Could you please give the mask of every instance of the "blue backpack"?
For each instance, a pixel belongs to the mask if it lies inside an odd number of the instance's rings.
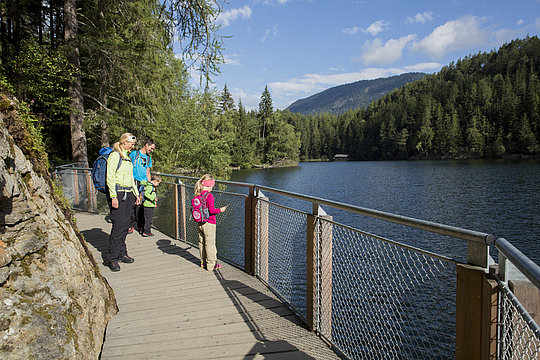
[[[99,155],[95,161],[94,161],[91,173],[92,180],[97,190],[103,193],[107,193],[106,181],[107,163],[108,156],[115,150],[110,147],[104,147],[99,151]],[[122,157],[120,157],[118,165],[117,170],[120,168],[122,161]]]

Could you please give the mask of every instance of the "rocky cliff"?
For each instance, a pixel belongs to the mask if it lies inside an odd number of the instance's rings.
[[[98,359],[107,323],[117,310],[115,299],[109,286],[100,274],[98,269],[73,221],[71,211],[61,206],[60,197],[55,193],[46,169],[46,161],[35,148],[34,143],[17,111],[17,102],[0,94],[0,330],[0,359]]]

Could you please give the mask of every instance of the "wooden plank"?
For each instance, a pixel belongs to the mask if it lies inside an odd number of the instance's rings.
[[[335,359],[339,358],[321,339],[307,329],[303,322],[257,279],[240,270],[226,264],[218,272],[208,272],[199,267],[198,249],[171,239],[156,230],[153,238],[144,238],[135,233],[127,236],[128,253],[137,260],[132,264],[121,264],[122,271],[114,273],[100,263],[107,249],[111,224],[104,221],[103,216],[81,213],[76,215],[78,226],[85,238],[103,274],[113,289],[118,303],[119,313],[109,322],[101,359],[153,359],[157,358],[206,359],[216,358],[275,359]]]

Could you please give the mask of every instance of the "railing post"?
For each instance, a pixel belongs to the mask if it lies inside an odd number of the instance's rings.
[[[256,264],[255,273],[267,284],[269,271],[268,267],[269,247],[269,209],[268,198],[266,197],[259,191],[257,198],[258,210],[256,225],[257,224],[258,237],[257,235],[258,243],[255,253]]]
[[[490,279],[482,267],[463,264],[457,264],[456,306],[456,359],[496,359],[497,331],[497,303],[498,299],[497,284],[495,280]]]
[[[175,240],[179,240],[179,218],[178,197],[178,189],[179,185],[175,183],[174,186],[174,194],[173,198],[174,204],[174,225],[175,223],[174,230],[175,228],[174,233]]]
[[[245,201],[245,227],[244,232],[245,232],[244,255],[244,263],[245,271],[253,275],[255,267],[255,250],[256,228],[256,198],[254,194],[254,187],[250,185],[249,190],[249,194]]]
[[[186,195],[186,188],[184,184],[179,180],[180,190],[180,205],[182,214],[181,221],[180,238],[184,240],[185,243],[187,243],[187,207],[188,201]]]
[[[333,227],[332,223],[328,222],[333,220],[333,216],[322,214],[319,216],[326,221],[321,221],[320,226],[320,308],[320,327],[319,331],[330,340],[332,339],[332,321],[332,277],[333,265],[332,261],[333,249]]]
[[[489,265],[489,247],[488,245],[472,241],[468,241],[467,252],[468,250],[467,259],[468,264],[478,266],[487,269]]]
[[[96,194],[92,185],[92,181],[90,172],[86,171],[86,184],[88,200],[87,207],[88,212],[96,212],[97,210],[97,198]]]
[[[308,328],[313,331],[316,330],[317,319],[316,318],[317,309],[316,298],[316,276],[317,272],[316,269],[316,252],[317,248],[316,243],[317,242],[316,235],[316,231],[317,219],[316,215],[307,214],[306,253],[306,292],[306,319]]]
[[[74,205],[75,203],[78,209],[80,204],[79,202],[79,198],[78,179],[78,173],[77,169],[74,169],[74,179],[73,183],[74,195]]]
[[[326,214],[318,204],[313,203],[313,215],[307,215],[307,231],[306,262],[307,282],[306,286],[307,290],[306,298],[307,318],[307,325],[312,330],[317,330],[329,339],[331,338],[332,296],[332,258],[333,236],[333,228],[332,224],[325,221],[318,221],[318,218],[331,221],[332,217]]]

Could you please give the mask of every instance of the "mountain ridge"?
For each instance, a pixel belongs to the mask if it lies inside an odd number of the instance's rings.
[[[297,100],[290,105],[285,109],[293,113],[300,113],[306,115],[312,115],[327,112],[333,113],[338,115],[343,113],[350,109],[354,109],[362,107],[367,107],[370,103],[379,99],[389,92],[406,84],[423,78],[428,74],[416,72],[413,72],[389,77],[370,80],[362,80],[355,82],[336,86],[310,96],[306,98]]]

